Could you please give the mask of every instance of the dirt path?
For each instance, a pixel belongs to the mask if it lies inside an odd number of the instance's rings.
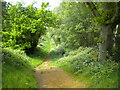
[[[42,62],[43,68],[39,69],[36,67],[36,69],[35,67],[36,71],[35,73],[38,80],[38,84],[40,88],[85,88],[85,85],[81,83],[77,82],[69,75],[61,69],[53,66],[48,66],[48,65],[50,62],[50,57],[48,54],[48,57],[47,57],[45,62],[43,64]]]

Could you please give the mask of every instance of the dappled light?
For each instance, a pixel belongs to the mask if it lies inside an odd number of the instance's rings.
[[[24,88],[28,89],[35,88],[67,88],[118,88],[119,86],[119,80],[118,82],[119,77],[118,72],[119,72],[120,50],[120,2],[76,2],[64,2],[64,0],[56,6],[52,11],[48,9],[50,3],[44,2],[41,3],[41,8],[35,7],[34,3],[25,7],[23,3],[19,2],[15,5],[11,3],[6,2],[2,2],[2,30],[3,28],[2,35],[2,61],[1,59],[2,65],[2,88]]]

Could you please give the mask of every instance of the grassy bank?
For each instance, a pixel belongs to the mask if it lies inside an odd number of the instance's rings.
[[[2,63],[3,77],[2,81],[3,79],[2,87],[5,88],[37,88],[38,86],[37,87],[37,82],[36,78],[34,74],[34,67],[39,64],[43,62],[45,57],[46,57],[46,52],[43,50],[39,48],[41,47],[37,47],[37,48],[34,54],[30,55],[26,55],[23,51],[18,50],[14,50],[10,48],[3,48],[3,58]]]
[[[52,62],[52,65],[54,65],[61,68],[72,75],[73,75],[76,80],[81,82],[85,83],[87,88],[117,88],[118,86],[118,63],[117,63],[113,60],[111,59],[102,61],[102,62],[97,60],[98,52],[97,50],[90,48],[84,48],[80,47],[80,48],[74,51],[68,52],[67,51],[65,55],[64,53],[64,57],[59,59]]]
[[[27,55],[31,58],[30,64],[34,67],[40,65],[45,59],[47,55],[47,51],[45,51],[42,47],[38,46],[36,47],[38,48],[36,48],[34,53],[32,54]]]
[[[43,44],[42,46],[38,45],[37,48],[36,48],[34,53],[27,55],[26,55],[24,51],[8,48],[3,48],[2,52],[3,54],[2,67],[3,65],[3,80],[2,87],[5,88],[35,88],[39,87],[37,85],[37,81],[35,76],[34,73],[35,72],[34,67],[38,66],[39,65],[44,61],[47,56],[49,51],[50,51],[51,47],[50,42],[50,38],[49,40],[48,36],[44,36],[45,41],[41,43]]]
[[[3,75],[3,80],[2,87],[5,88],[37,88],[37,84],[36,79],[34,75],[34,71],[32,65],[30,64],[31,58],[27,56],[24,52],[18,50],[14,50],[10,48],[4,48],[3,51],[3,60],[2,65],[3,63],[2,67],[3,66],[2,68],[3,72],[2,71]]]

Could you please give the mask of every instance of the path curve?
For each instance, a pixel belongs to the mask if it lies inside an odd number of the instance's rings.
[[[81,83],[77,82],[69,75],[61,69],[53,66],[48,66],[49,62],[50,64],[50,58],[48,54],[48,57],[47,57],[45,62],[41,64],[44,66],[44,67],[40,69],[39,70],[36,66],[35,70],[36,68],[36,72],[35,73],[38,80],[38,86],[41,88],[85,88],[85,85]]]

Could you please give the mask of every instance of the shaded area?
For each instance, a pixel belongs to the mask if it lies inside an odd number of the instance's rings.
[[[30,54],[27,55],[30,56],[32,58],[38,58],[42,57],[43,58],[47,56],[47,52],[43,49],[41,48],[43,47],[37,46],[34,53]]]
[[[32,66],[36,67],[40,65],[45,59],[43,59],[47,56],[47,52],[43,49],[41,48],[43,47],[37,46],[37,48],[36,48],[34,53],[32,54],[28,54],[28,56],[32,59],[31,62]]]

